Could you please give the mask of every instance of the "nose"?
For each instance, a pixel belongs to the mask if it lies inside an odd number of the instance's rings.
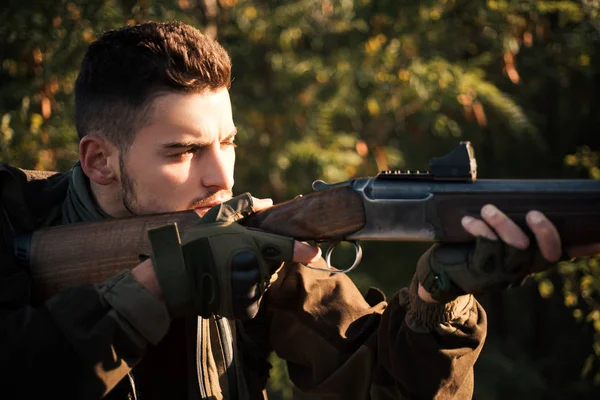
[[[219,143],[215,146],[210,146],[202,158],[200,165],[201,183],[203,187],[212,188],[220,190],[231,190],[234,183],[233,174],[233,170],[235,155],[230,151],[224,151],[221,149]]]

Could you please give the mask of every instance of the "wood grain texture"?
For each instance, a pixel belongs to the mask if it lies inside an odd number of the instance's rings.
[[[39,301],[46,299],[63,288],[90,283],[99,283],[126,269],[131,269],[140,263],[140,258],[150,254],[150,245],[146,233],[148,229],[175,222],[179,225],[180,234],[197,222],[199,218],[194,211],[180,212],[110,220],[100,222],[71,224],[44,229],[35,232],[31,240],[30,267],[34,300]]]
[[[481,208],[486,204],[492,203],[517,223],[529,235],[534,236],[526,224],[525,215],[531,210],[538,210],[551,220],[559,232],[563,245],[582,244],[600,242],[600,194],[594,193],[492,193],[446,193],[436,195],[434,199],[441,226],[442,227],[436,240],[447,242],[467,242],[472,240],[471,236],[463,229],[460,222],[463,216],[469,215],[480,219]]]
[[[340,187],[324,191],[320,191],[279,204],[251,216],[243,223],[247,226],[259,228],[272,233],[293,237],[299,240],[332,240],[341,239],[348,235],[361,229],[365,224],[365,216],[363,203],[359,194],[347,187]]]

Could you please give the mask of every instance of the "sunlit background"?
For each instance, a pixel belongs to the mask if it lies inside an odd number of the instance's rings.
[[[0,160],[31,169],[67,170],[77,158],[77,144],[73,121],[73,86],[84,50],[104,30],[144,21],[178,19],[194,25],[220,41],[232,56],[234,81],[231,90],[235,120],[239,130],[236,189],[280,201],[311,191],[312,180],[334,181],[375,174],[387,168],[424,169],[430,157],[441,156],[461,140],[470,140],[475,147],[480,178],[531,178],[600,177],[600,0],[546,1],[439,0],[435,1],[367,0],[282,0],[76,1],[52,0],[31,2],[7,0],[2,7],[0,17]],[[562,263],[558,271],[537,277],[522,289],[480,298],[489,314],[489,339],[476,367],[476,399],[600,399],[600,265],[596,259]],[[364,261],[352,277],[362,290],[374,284],[391,296],[399,287],[407,285],[425,245],[366,243]],[[270,389],[272,399],[288,399],[293,395],[282,361],[273,357],[274,369]],[[351,262],[343,248],[337,262]]]

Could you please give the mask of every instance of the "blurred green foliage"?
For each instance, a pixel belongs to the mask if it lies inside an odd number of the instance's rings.
[[[560,282],[565,306],[573,309],[572,313],[576,321],[593,325],[594,339],[593,350],[586,360],[581,372],[582,377],[592,377],[594,383],[600,385],[600,334],[600,256],[584,257],[559,263],[558,272],[563,276]],[[591,150],[588,146],[581,146],[574,154],[570,154],[565,157],[565,163],[570,166],[586,170],[592,179],[600,179],[600,153]],[[553,295],[555,287],[547,272],[537,275],[539,283],[539,289],[541,296],[547,298]]]
[[[40,0],[32,3],[7,0],[0,13],[0,160],[28,168],[65,170],[77,159],[77,143],[73,123],[73,86],[86,46],[104,30],[147,20],[181,19],[218,38],[232,55],[234,80],[231,93],[239,139],[236,189],[282,201],[310,191],[312,180],[337,181],[393,168],[424,169],[431,157],[442,155],[460,140],[472,140],[476,150],[480,176],[488,178],[553,178],[599,176],[598,161],[600,114],[600,1],[484,0],[294,0],[168,0],[158,3],[145,0]],[[476,367],[476,398],[590,398],[598,395],[600,309],[598,305],[599,270],[597,258],[560,264],[559,272],[542,275],[538,283],[511,292],[481,297],[490,318],[489,339]],[[424,244],[366,243],[363,264],[352,276],[360,289],[378,285],[390,295],[409,282]],[[274,398],[289,398],[292,393],[281,362],[276,357],[271,393]],[[351,254],[341,248],[340,263],[350,260]]]

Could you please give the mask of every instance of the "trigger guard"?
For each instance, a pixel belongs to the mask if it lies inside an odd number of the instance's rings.
[[[359,265],[362,259],[362,247],[355,241],[346,241],[353,245],[355,249],[355,259],[353,263],[349,268],[341,270],[337,270],[332,268],[331,261],[331,256],[334,250],[341,241],[335,243],[328,248],[325,254],[325,258],[328,269],[318,268],[303,263],[302,265],[307,268],[319,271],[326,272],[334,274],[343,273],[347,273],[351,271]]]

